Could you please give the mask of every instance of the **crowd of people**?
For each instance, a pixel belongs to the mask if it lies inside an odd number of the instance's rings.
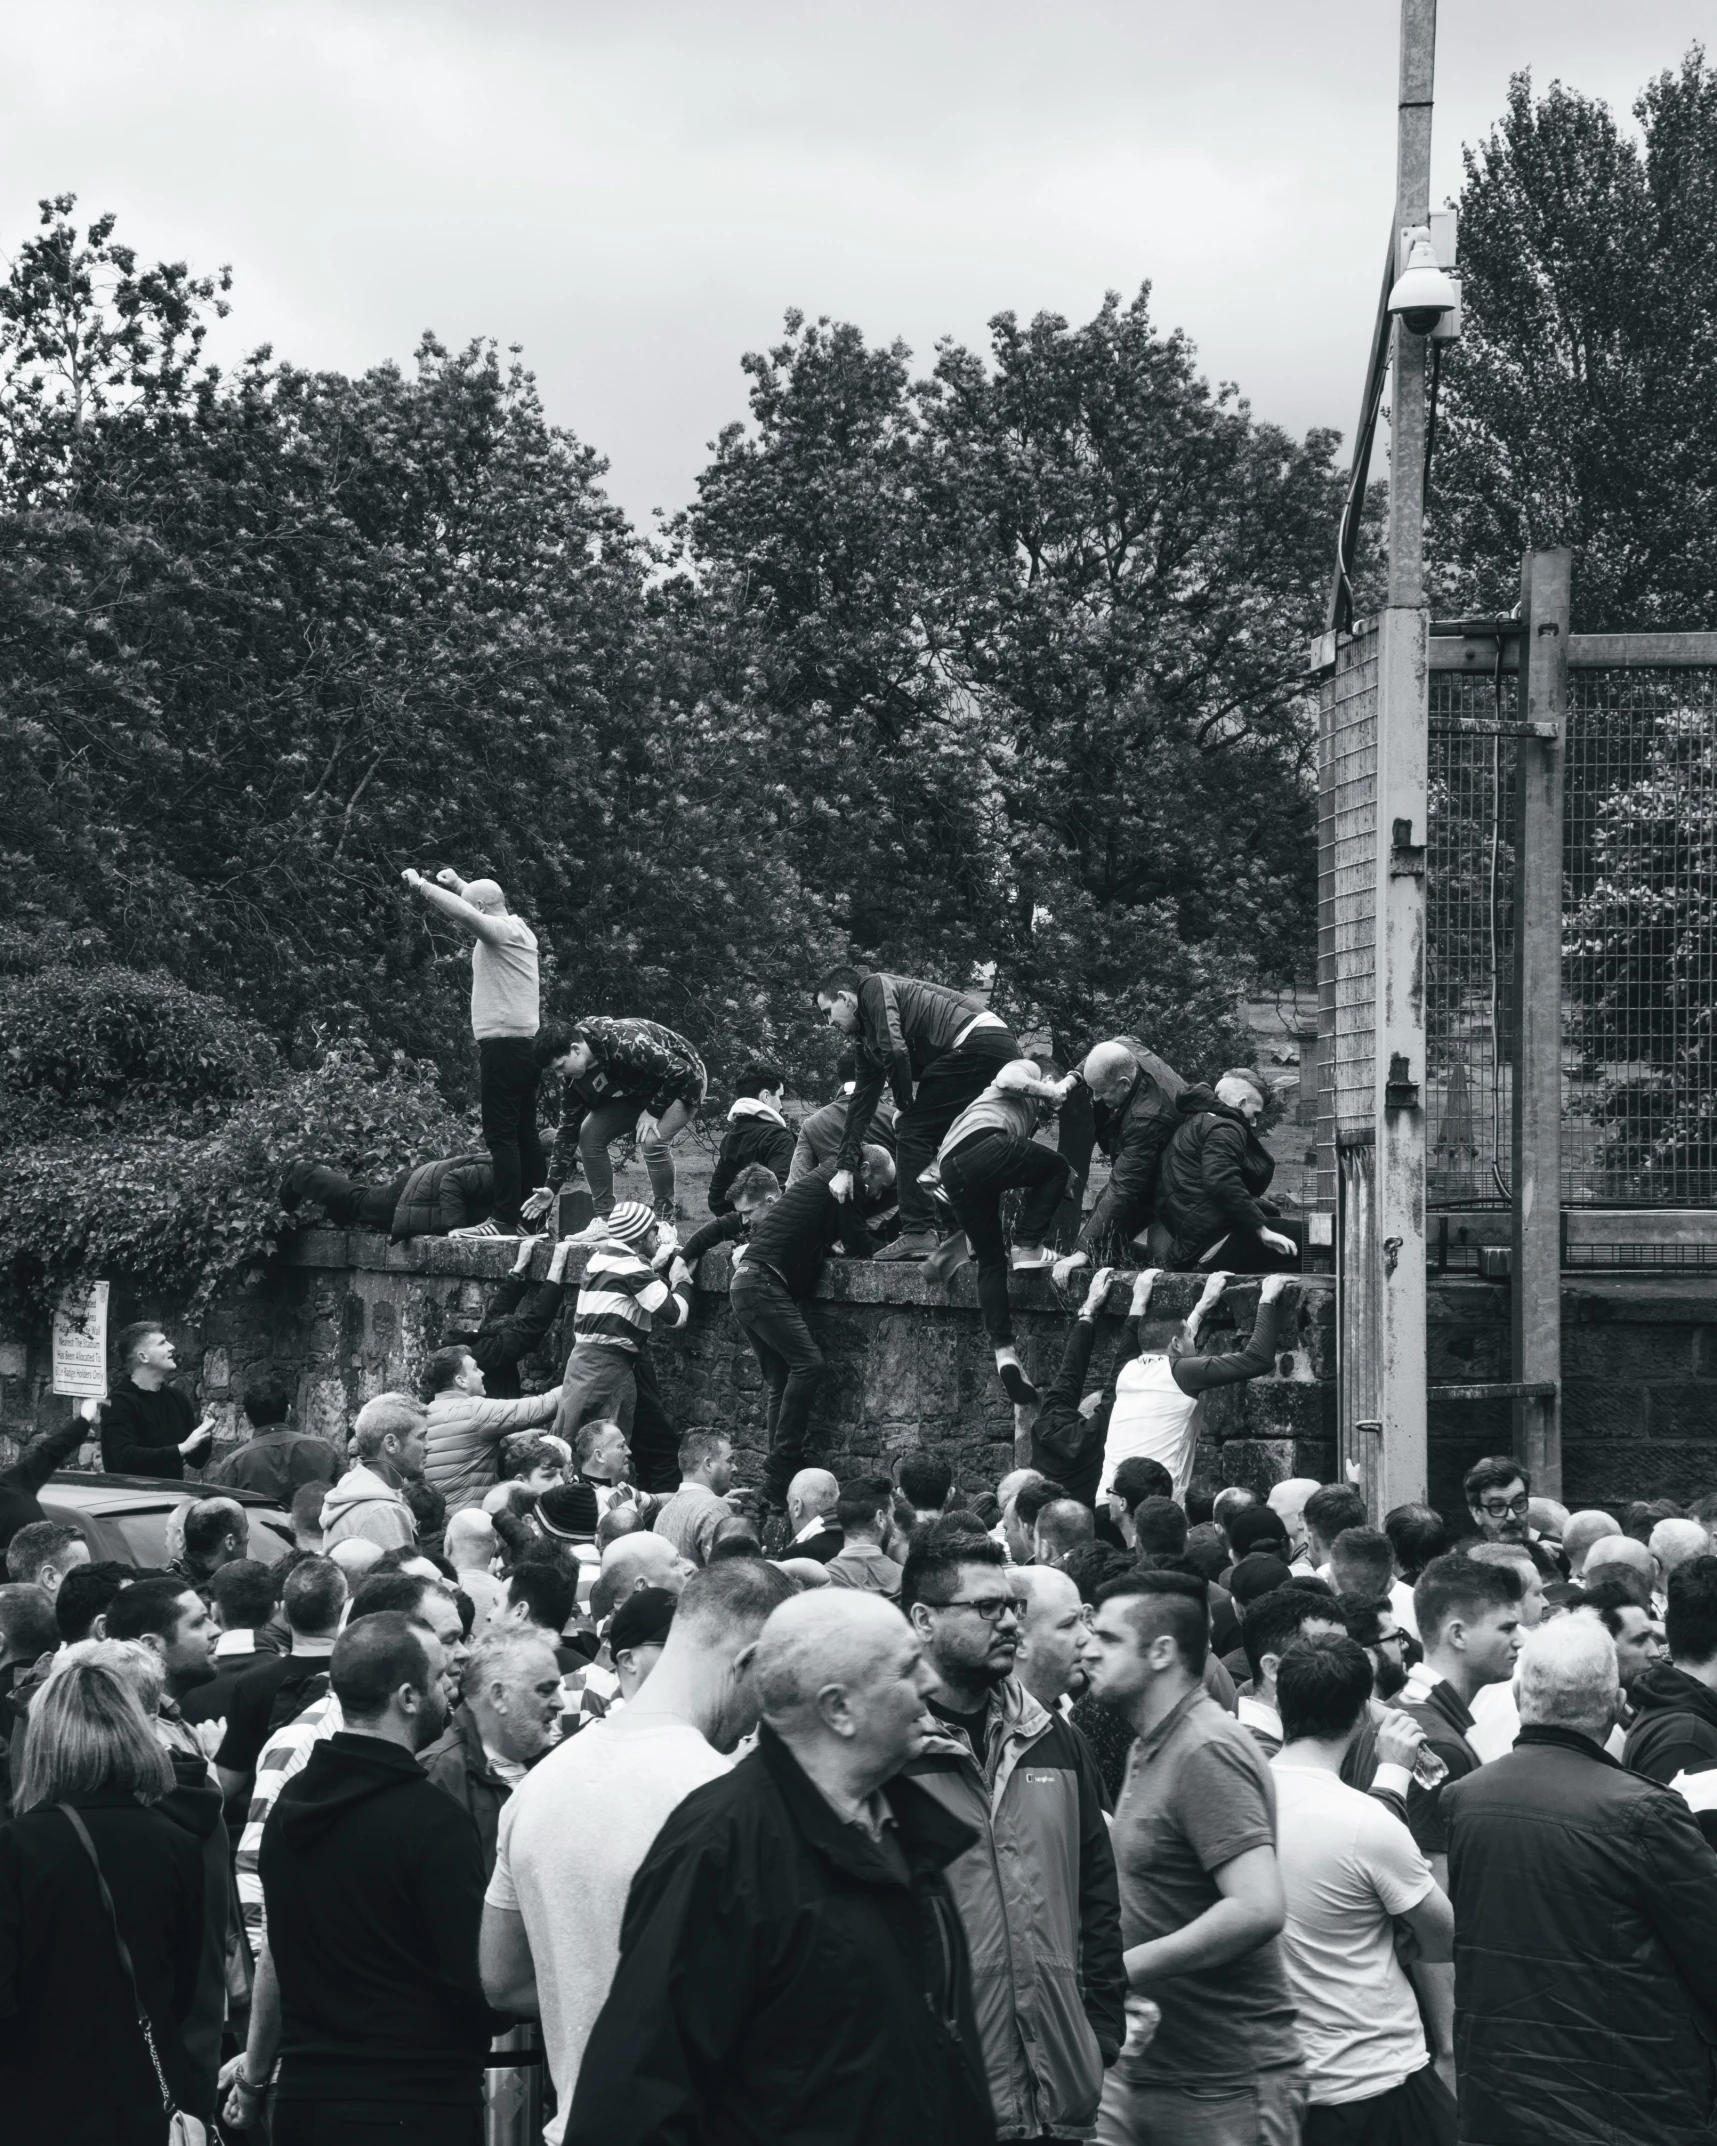
[[[228,1483],[288,1498],[296,1542],[272,1563],[253,1556],[248,1503],[212,1483],[187,1484],[161,1570],[93,1563],[75,1527],[26,1517],[9,1539],[0,1602],[0,2099],[23,2138],[161,2146],[174,2122],[286,2146],[473,2145],[534,2070],[549,2146],[748,2140],[839,2146],[1094,2139],[1116,2146],[1488,2146],[1708,2138],[1716,2035],[1717,1501],[1567,1513],[1504,1455],[1470,1469],[1458,1513],[1403,1506],[1374,1526],[1355,1487],[1294,1478],[1261,1495],[1176,1482],[1182,1431],[1142,1452],[1116,1392],[1079,1418],[1092,1298],[1074,1319],[1052,1426],[1109,1421],[1078,1481],[1026,1467],[971,1485],[928,1450],[856,1476],[798,1468],[777,1512],[737,1479],[733,1440],[713,1425],[681,1436],[672,1487],[642,1490],[617,1420],[557,1436],[555,1394],[494,1402],[432,1365],[432,1396],[378,1395],[338,1441],[300,1433],[274,1390],[246,1396],[253,1436],[222,1464]],[[1152,1392],[1193,1404],[1206,1369],[1273,1347],[1281,1277],[1265,1279],[1252,1341],[1226,1358],[1199,1354],[1195,1313]],[[127,1368],[169,1372],[158,1328],[121,1337]]]
[[[516,1265],[472,1331],[444,1338],[422,1380],[313,1431],[272,1383],[246,1391],[247,1439],[217,1461],[158,1324],[122,1332],[99,1430],[108,1468],[182,1485],[157,1568],[104,1562],[35,1496],[87,1427],[45,1433],[0,1481],[0,2105],[20,2140],[142,2146],[208,2135],[280,2146],[478,2146],[540,2122],[549,2146],[943,2146],[1095,2140],[1109,2146],[1583,2146],[1709,2140],[1717,2101],[1717,1549],[1717,1500],[1568,1513],[1503,1455],[1469,1469],[1458,1509],[1372,1513],[1348,1482],[1213,1487],[1199,1464],[1202,1396],[1267,1369],[1281,1343],[1294,1241],[1273,1227],[1256,1076],[1191,1087],[1133,1038],[1100,1041],[1073,1072],[1027,1054],[983,1004],[917,980],[835,970],[818,1002],[854,1052],[841,1095],[791,1128],[774,1066],[747,1070],[700,1231],[677,1239],[670,1144],[703,1100],[703,1066],[684,1040],[644,1022],[537,1023],[534,940],[491,882],[412,882],[471,933],[486,1155],[432,1163],[378,1188],[303,1163],[286,1189],[348,1223],[517,1235]],[[944,1276],[972,1257],[987,1334],[1033,1464],[975,1483],[926,1448],[836,1475],[815,1420],[821,1358],[804,1310],[826,1258],[922,1258]],[[760,1481],[741,1483],[732,1426],[671,1424],[650,1362],[652,1333],[692,1318],[692,1271],[714,1244],[733,1247],[732,1306],[769,1396]],[[1086,1280],[1054,1376],[1036,1388],[1013,1347],[1007,1273],[1045,1267]],[[540,1281],[533,1235],[579,1166],[597,1219],[553,1247]],[[1203,1292],[1166,1340],[1152,1318],[1161,1264],[1203,1270]],[[610,1145],[637,1130],[653,1200],[614,1199]],[[527,1394],[518,1368],[571,1312],[560,1383]],[[1258,1274],[1250,1335],[1210,1347],[1212,1314]],[[1119,1285],[1128,1319],[1114,1362],[1093,1376],[1096,1323]],[[535,1131],[542,1071],[565,1088],[552,1161]],[[1078,1200],[1099,1143],[1112,1168],[1089,1215]],[[1119,1274],[1110,1253],[1155,1242],[1162,1260]],[[293,1539],[263,1542],[259,1497]]]

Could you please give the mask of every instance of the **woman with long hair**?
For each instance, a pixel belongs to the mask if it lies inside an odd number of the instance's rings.
[[[166,2146],[170,2104],[179,2105],[187,2081],[180,2030],[195,1994],[202,1926],[202,1856],[194,1836],[155,1807],[174,1785],[171,1763],[137,1694],[153,1663],[148,1650],[117,1642],[94,1642],[67,1649],[32,1704],[10,1822],[0,1827],[0,2103],[7,2137],[64,2146]]]

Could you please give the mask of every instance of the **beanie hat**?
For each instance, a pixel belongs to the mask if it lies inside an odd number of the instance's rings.
[[[1248,1554],[1230,1572],[1227,1584],[1234,1601],[1244,1608],[1262,1596],[1287,1586],[1293,1577],[1285,1561],[1260,1551]]]
[[[601,1226],[608,1237],[632,1245],[640,1244],[655,1226],[658,1219],[651,1207],[641,1202],[630,1201],[617,1204]]]
[[[580,1481],[556,1486],[542,1493],[537,1500],[536,1516],[544,1531],[559,1539],[594,1538],[599,1519],[595,1491],[589,1483]]]
[[[668,1589],[645,1586],[635,1591],[616,1611],[610,1623],[607,1638],[611,1658],[616,1658],[627,1649],[665,1641],[673,1621],[678,1598]]]
[[[1269,1548],[1272,1553],[1286,1549],[1288,1540],[1286,1527],[1280,1516],[1267,1506],[1245,1507],[1225,1524],[1225,1531],[1237,1559],[1256,1549]]]

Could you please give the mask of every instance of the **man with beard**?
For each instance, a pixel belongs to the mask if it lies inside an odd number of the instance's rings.
[[[449,1717],[448,1666],[439,1639],[401,1612],[382,1612],[350,1625],[335,1647],[330,1676],[344,1726],[314,1750],[304,1770],[282,1790],[262,1842],[259,1868],[268,1912],[268,1944],[258,1964],[249,2049],[233,2066],[227,2120],[237,2129],[253,2123],[275,2049],[281,2058],[270,2123],[273,2146],[353,2146],[386,2132],[422,2146],[476,2146],[482,2135],[482,2081],[491,2036],[509,2023],[487,2007],[477,1974],[484,1876],[477,1834],[469,1816],[425,1775],[417,1756],[440,1735]]]
[[[1463,1490],[1474,1534],[1483,1541],[1524,1545],[1538,1570],[1547,1578],[1563,1577],[1561,1565],[1538,1542],[1530,1526],[1530,1478],[1510,1455],[1485,1457],[1468,1469],[1463,1479]]]
[[[1020,1639],[1019,1601],[1003,1547],[955,1523],[942,1522],[915,1540],[901,1577],[901,1599],[935,1682],[926,1696],[936,1727],[906,1772],[979,1840],[947,1872],[971,1952],[978,2017],[997,2128],[1009,2138],[1060,2140],[1088,2135],[1095,2122],[1105,2069],[1116,2057],[1125,2033],[1118,1883],[1095,1762],[1078,1731],[1029,1692],[1013,1672]]]

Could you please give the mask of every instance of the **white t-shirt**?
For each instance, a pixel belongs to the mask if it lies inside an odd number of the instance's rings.
[[[618,1965],[620,1933],[631,1881],[667,1818],[693,1790],[725,1774],[733,1764],[690,1726],[628,1711],[590,1724],[536,1765],[501,1810],[496,1865],[485,1896],[487,1905],[521,1914],[532,1955],[547,2052],[559,2112],[543,2132],[550,2146],[560,2146],[583,2053]]]
[[[1276,1789],[1278,1856],[1288,1912],[1281,1943],[1314,2105],[1341,2104],[1391,2091],[1428,2062],[1428,2051],[1412,1987],[1393,1950],[1392,1919],[1419,1905],[1434,1888],[1432,1871],[1408,1829],[1381,1802],[1346,1785],[1333,1774],[1277,1756],[1269,1762]]]
[[[1390,1600],[1398,1629],[1406,1632],[1417,1642],[1420,1638],[1417,1622],[1412,1585],[1402,1579],[1394,1579],[1390,1587]]]
[[[1469,1703],[1474,1725],[1467,1733],[1467,1740],[1483,1764],[1489,1763],[1508,1754],[1513,1748],[1520,1729],[1520,1721],[1514,1687],[1510,1680],[1482,1687]]]
[[[1144,1456],[1162,1464],[1173,1478],[1175,1498],[1183,1498],[1192,1476],[1200,1425],[1200,1397],[1184,1393],[1174,1380],[1171,1359],[1159,1353],[1128,1360],[1117,1376],[1117,1388],[1108,1426],[1099,1496],[1107,1495],[1122,1460]]]

